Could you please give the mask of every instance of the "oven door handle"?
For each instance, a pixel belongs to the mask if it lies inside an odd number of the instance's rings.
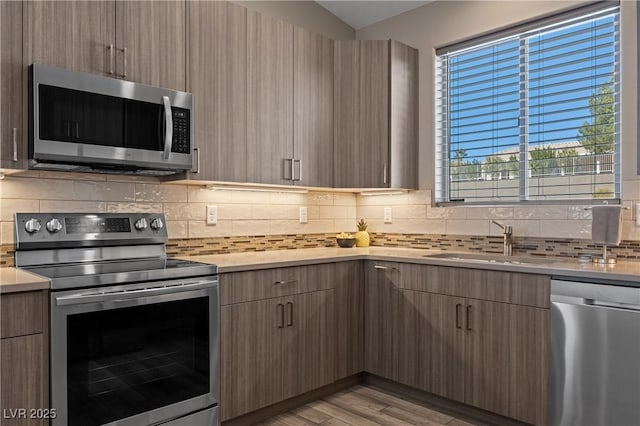
[[[79,293],[63,296],[55,297],[56,306],[75,305],[91,303],[112,302],[119,303],[138,298],[152,296],[181,293],[182,292],[208,288],[217,286],[217,281],[208,280],[181,284],[162,285],[132,290],[125,290],[110,292],[102,292],[96,291],[88,293]]]

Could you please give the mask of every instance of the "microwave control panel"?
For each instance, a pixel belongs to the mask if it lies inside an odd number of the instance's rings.
[[[173,131],[173,141],[172,152],[190,154],[190,136],[191,132],[190,125],[190,111],[182,108],[172,107]]]

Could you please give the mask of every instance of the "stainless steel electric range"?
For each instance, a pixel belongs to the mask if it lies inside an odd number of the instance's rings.
[[[51,283],[50,308],[50,368],[51,406],[58,413],[51,426],[132,425],[218,425],[218,282],[216,265],[166,258],[167,233],[163,214],[72,214],[18,213],[15,218],[16,266],[49,279]]]

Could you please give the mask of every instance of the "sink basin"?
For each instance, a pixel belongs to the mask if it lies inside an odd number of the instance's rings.
[[[555,263],[558,260],[551,258],[541,258],[518,256],[507,256],[496,254],[456,253],[440,253],[438,254],[425,255],[424,257],[436,259],[442,259],[483,263],[493,263],[519,265],[543,265]]]

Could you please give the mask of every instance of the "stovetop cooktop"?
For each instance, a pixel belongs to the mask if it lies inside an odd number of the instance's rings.
[[[136,282],[188,278],[217,274],[217,266],[193,261],[167,258],[169,259],[139,259],[123,261],[103,261],[37,266],[23,267],[23,269],[50,279],[52,289],[61,289],[132,283]]]

